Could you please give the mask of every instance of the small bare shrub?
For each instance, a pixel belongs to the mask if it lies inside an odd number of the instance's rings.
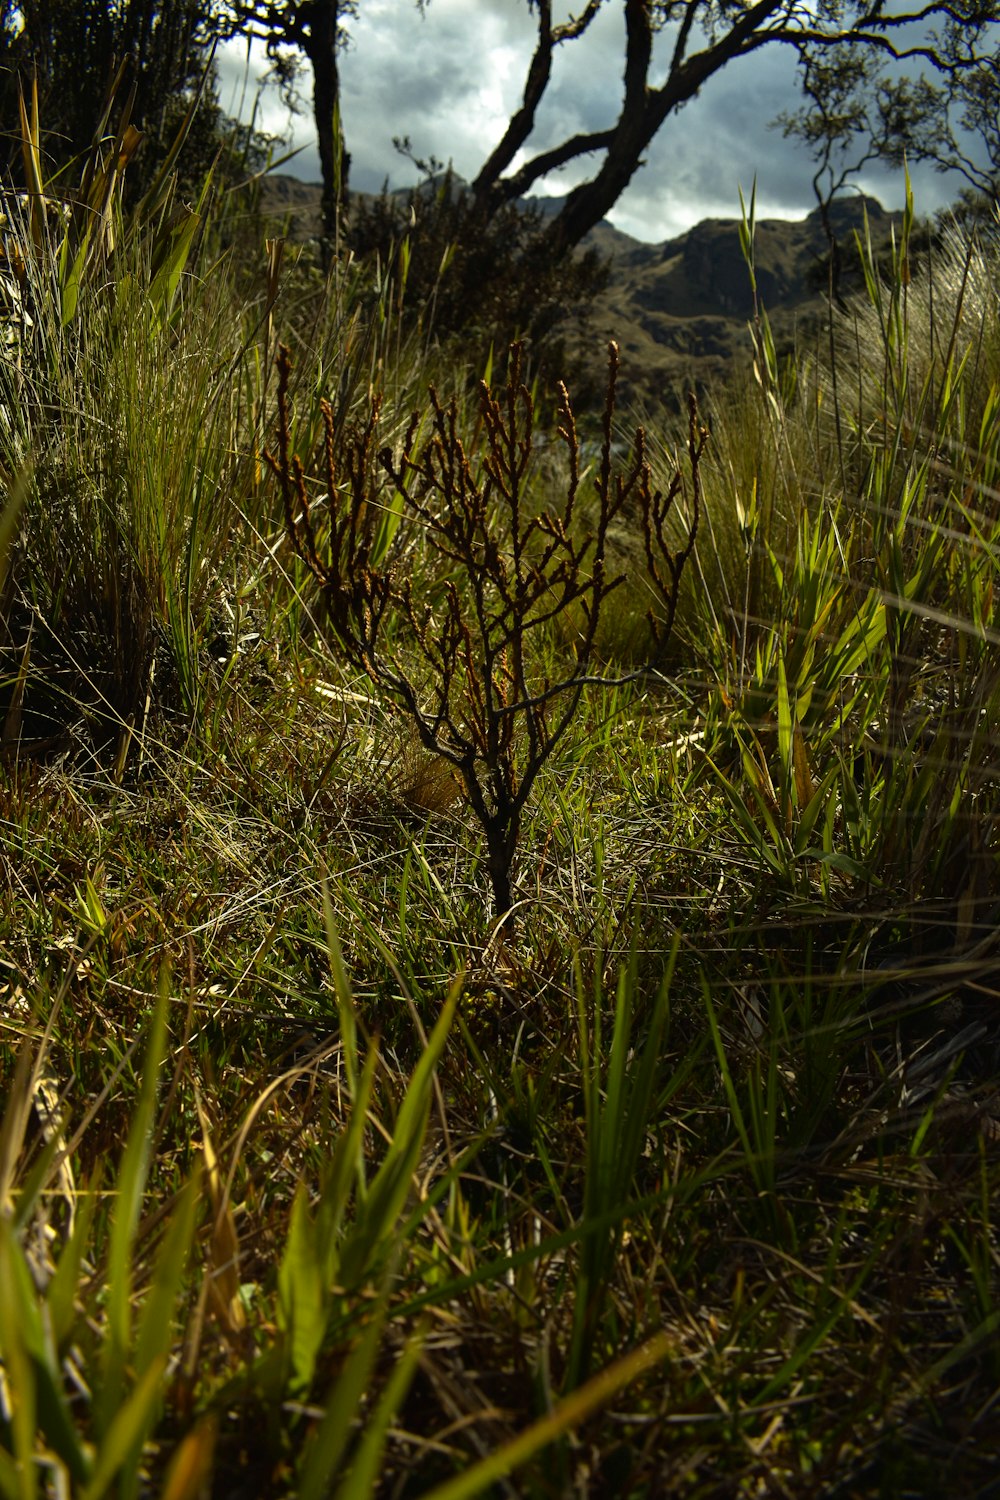
[[[584,498],[578,435],[568,392],[559,384],[558,435],[566,454],[566,490],[559,510],[540,510],[532,504],[533,400],[521,377],[521,347],[511,348],[509,383],[497,393],[481,384],[477,428],[468,445],[459,430],[457,404],[445,406],[432,388],[429,420],[413,415],[398,459],[388,447],[377,451],[378,399],[372,401],[367,419],[337,443],[332,411],[324,404],[327,532],[324,557],[314,527],[303,464],[290,450],[289,354],[280,353],[278,453],[264,456],[281,485],[287,528],[295,549],[321,585],[334,635],[348,662],[365,673],[410,718],[424,747],[456,768],[486,839],[489,875],[498,916],[512,908],[512,870],[524,808],[539,774],[572,721],[586,685],[624,682],[593,670],[599,619],[607,600],[625,579],[607,567],[609,528],[627,513],[640,518],[649,577],[666,609],[653,634],[661,650],[672,626],[681,575],[694,543],[700,511],[699,463],[708,435],[690,398],[688,453],[692,493],[688,541],[674,553],[666,546],[666,518],[684,483],[678,468],[665,493],[652,486],[643,430],[637,431],[624,469],[612,459],[618,349],[610,345],[600,452],[589,501]],[[403,538],[416,522],[443,565],[444,581],[428,600],[416,599],[412,579],[401,565]],[[553,622],[569,618],[575,627],[572,660],[546,661],[542,647]],[[406,660],[385,629],[390,619],[405,625]]]

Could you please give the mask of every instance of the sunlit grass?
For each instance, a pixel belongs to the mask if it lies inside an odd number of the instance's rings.
[[[714,395],[698,550],[686,577],[670,669],[586,690],[525,809],[511,923],[496,930],[479,831],[456,781],[366,678],[343,664],[317,590],[293,555],[260,451],[272,438],[276,334],[297,347],[296,450],[313,476],[324,395],[345,425],[384,383],[389,443],[399,440],[436,356],[404,331],[392,282],[340,267],[320,297],[312,271],[267,254],[238,269],[206,252],[179,280],[173,319],[154,318],[141,244],[66,328],[56,319],[4,381],[25,396],[3,438],[11,541],[0,599],[0,1078],[0,1495],[302,1495],[979,1493],[991,1481],[998,1328],[996,951],[998,414],[996,281],[950,256],[931,319],[924,283],[897,270],[836,326],[838,412],[829,369],[803,355],[792,379],[758,342],[758,380]],[[641,661],[649,587],[624,526],[614,545],[632,571],[601,661]],[[534,669],[554,679],[572,650],[573,622],[541,634]],[[417,587],[440,577],[440,561],[416,529],[404,558]],[[547,505],[565,477],[541,463],[532,497]],[[657,436],[671,456],[683,440],[667,423]]]

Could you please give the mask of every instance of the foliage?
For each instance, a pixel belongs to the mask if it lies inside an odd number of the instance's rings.
[[[832,156],[860,141],[860,152],[922,155],[951,162],[955,138],[951,115],[958,114],[963,131],[992,149],[995,133],[995,37],[1000,10],[993,0],[933,0],[928,5],[870,6],[858,0],[828,0],[820,15],[808,0],[788,0],[749,8],[729,0],[623,0],[623,55],[608,54],[607,64],[616,76],[624,61],[624,89],[617,119],[600,130],[578,130],[531,154],[530,142],[551,83],[556,52],[584,38],[605,0],[591,0],[562,23],[554,23],[552,0],[532,0],[536,34],[520,100],[471,185],[477,214],[485,223],[556,171],[585,157],[594,162],[593,175],[573,188],[545,228],[544,239],[553,258],[578,245],[619,200],[664,124],[718,73],[752,58],[765,47],[777,46],[797,61],[808,105],[792,124],[816,151],[821,177]],[[348,37],[344,22],[357,8],[346,0],[277,4],[270,0],[226,0],[227,30],[265,38],[273,55],[291,46],[310,60],[315,82],[314,103],[324,188],[324,231],[334,242],[346,191],[346,150],[337,58]],[[484,61],[476,54],[467,66],[476,71]],[[955,147],[966,164],[975,156]]]
[[[42,1439],[46,1468],[63,1493],[93,1497],[113,1492],[136,1495],[148,1481],[146,1443],[162,1416],[168,1361],[181,1322],[186,1346],[180,1385],[193,1387],[208,1306],[222,1335],[235,1339],[247,1324],[239,1280],[240,1243],[231,1201],[232,1171],[224,1182],[205,1110],[198,1101],[202,1162],[166,1203],[167,1217],[150,1265],[146,1261],[152,1226],[141,1218],[156,1133],[156,1099],[165,1059],[170,983],[162,974],[134,1111],[114,1181],[111,1222],[100,1211],[97,1181],[78,1194],[70,1176],[69,1233],[56,1260],[48,1248],[58,1241],[43,1194],[65,1152],[68,1116],[48,1115],[46,1146],[23,1182],[18,1182],[32,1100],[49,1068],[47,1050],[60,996],[36,1055],[23,1043],[3,1120],[3,1212],[0,1218],[0,1356],[7,1379],[0,1423],[0,1492],[12,1498],[36,1494],[36,1440]],[[342,1494],[371,1495],[388,1426],[412,1379],[420,1340],[411,1338],[361,1439],[350,1441],[372,1383],[374,1362],[384,1333],[399,1237],[415,1232],[419,1214],[400,1226],[426,1130],[434,1072],[450,1031],[455,999],[446,1006],[399,1106],[383,1161],[369,1179],[362,1139],[373,1109],[377,1052],[371,1047],[363,1065],[353,1048],[352,996],[338,967],[338,996],[345,1035],[344,1065],[350,1102],[337,1149],[320,1185],[315,1214],[303,1182],[290,1207],[286,1247],[278,1268],[270,1342],[237,1378],[209,1397],[172,1459],[163,1493],[194,1496],[211,1468],[219,1421],[218,1403],[277,1404],[287,1395],[308,1399],[321,1375],[320,1357],[333,1324],[346,1357],[320,1421],[300,1445],[296,1460],[300,1496],[320,1496],[351,1465]],[[207,1260],[202,1269],[201,1300],[181,1296],[205,1197]],[[64,1372],[83,1363],[88,1376],[82,1404]],[[99,1323],[85,1316],[91,1300],[103,1308]],[[372,1303],[361,1295],[371,1281],[379,1289]]]
[[[608,269],[594,250],[554,256],[543,247],[544,214],[529,203],[506,204],[493,215],[485,214],[468,188],[457,181],[450,169],[407,195],[387,193],[367,202],[356,198],[350,210],[348,239],[353,251],[360,256],[378,256],[383,265],[392,264],[397,256],[405,263],[405,304],[408,316],[417,316],[439,339],[453,337],[466,358],[483,365],[491,351],[506,348],[512,330],[525,339],[541,374],[566,371],[561,336],[567,318],[578,313],[606,283]],[[593,379],[584,360],[573,381]]]
[[[157,170],[173,135],[168,117],[177,98],[189,101],[198,94],[208,62],[208,25],[212,7],[204,0],[128,0],[112,5],[86,0],[36,0],[18,7],[4,6],[0,19],[0,119],[16,120],[18,95],[35,85],[47,130],[44,144],[46,177],[57,180],[62,169],[91,150],[96,120],[105,120],[112,82],[121,68],[127,74],[127,86],[117,98],[124,116],[159,148],[145,153],[149,161],[138,169],[148,180]],[[8,166],[18,181],[20,163],[13,153]]]
[[[943,172],[960,173],[973,200],[978,199],[981,217],[987,217],[1000,185],[1000,90],[989,28],[998,24],[988,7],[975,21],[972,16],[963,23],[956,15],[945,32],[946,45],[936,49],[926,71],[911,77],[890,65],[893,58],[852,43],[832,47],[819,56],[804,58],[802,81],[805,106],[780,117],[786,135],[798,137],[810,147],[819,162],[815,184],[818,196],[829,198],[871,161],[882,160],[902,170],[907,161],[927,160]],[[982,37],[984,54],[976,55],[976,41]]]
[[[739,513],[748,582],[761,567],[769,578],[768,616],[745,610],[737,651],[722,649],[724,722],[742,774],[719,773],[735,817],[773,873],[805,896],[816,882],[828,899],[834,869],[878,887],[897,886],[912,900],[941,902],[934,919],[967,928],[992,888],[992,857],[970,830],[970,788],[981,812],[991,766],[995,688],[989,648],[993,604],[982,547],[991,548],[992,522],[969,502],[995,467],[998,305],[988,256],[972,242],[943,248],[917,275],[911,246],[912,206],[909,202],[888,283],[882,279],[869,241],[862,245],[867,297],[833,317],[834,369],[799,370],[796,387],[783,389],[761,310],[756,373],[775,441],[789,465],[803,448],[803,424],[812,421],[817,465],[840,478],[845,498],[802,514],[779,552],[770,515],[758,504]],[[753,212],[745,224],[746,249],[752,260]],[[725,611],[707,604],[713,633]],[[945,691],[947,662],[963,664]],[[739,584],[730,584],[727,599],[739,599]]]
[[[528,1495],[985,1494],[994,1483],[998,1313],[995,981],[1000,745],[996,602],[1000,481],[996,241],[915,244],[912,208],[887,262],[863,240],[864,295],[833,311],[829,335],[780,360],[758,297],[748,383],[710,392],[713,439],[698,456],[699,527],[676,602],[670,675],[578,669],[596,584],[606,626],[643,611],[651,585],[642,516],[623,503],[596,579],[599,518],[638,459],[580,441],[574,527],[561,539],[573,442],[529,430],[521,387],[431,407],[405,441],[418,391],[465,388],[463,374],[399,326],[399,263],[374,286],[366,266],[336,262],[327,277],[276,246],[238,262],[208,197],[170,296],[152,271],[159,215],[134,233],[118,208],[92,240],[69,318],[59,248],[79,230],[8,203],[0,567],[4,736],[0,769],[0,1494],[201,1496]],[[358,620],[349,596],[322,593],[338,546],[363,591],[382,578],[442,627],[424,657],[406,612],[388,606],[375,643],[434,711],[434,667],[458,618],[493,658],[455,658],[449,714],[461,734],[482,725],[487,692],[502,734],[501,632],[480,632],[474,606],[490,590],[541,587],[540,561],[582,590],[564,618],[528,626],[525,676],[576,701],[522,809],[518,920],[497,934],[482,894],[481,824],[380,682],[332,648],[336,620]],[[138,721],[105,758],[80,730],[128,655],[152,639],[157,671],[137,678]],[[322,577],[296,559],[261,448],[283,419],[304,475],[291,497],[298,538]],[[664,415],[642,450],[667,496],[693,432]],[[672,557],[689,542],[692,488],[677,493],[661,538]],[[68,726],[57,747],[28,732],[47,700]],[[278,325],[296,351],[279,414]],[[498,485],[518,473],[519,528]],[[463,535],[485,566],[478,594]],[[529,697],[513,734],[529,744]],[[753,200],[742,237],[753,264]]]
[[[141,142],[126,100],[116,132],[105,135],[123,83],[124,66],[117,73],[87,152],[81,155],[79,183],[67,204],[44,168],[37,85],[33,83],[29,99],[19,96],[20,142],[27,192],[20,206],[25,212],[10,225],[15,235],[27,228],[22,245],[15,242],[5,256],[16,280],[8,295],[11,320],[24,316],[33,297],[44,308],[44,284],[51,277],[58,295],[58,324],[67,326],[77,314],[81,295],[91,294],[106,274],[110,257],[137,252],[140,246],[149,258],[151,299],[160,320],[169,317],[201,217],[200,213],[211,182],[211,172],[200,186],[198,207],[192,208],[174,203],[175,182],[170,172],[182,150],[197,106],[190,104],[159,170],[141,200],[130,210],[122,209],[125,176]]]
[[[170,170],[183,147],[190,109],[160,173],[133,208],[122,204],[122,179],[139,139],[126,117],[107,152],[100,122],[71,208],[64,209],[44,176],[37,94],[28,109],[22,100],[22,147],[31,194],[25,203],[7,198],[6,362],[0,372],[4,426],[1,451],[7,472],[24,472],[30,493],[26,523],[3,600],[5,746],[25,739],[60,747],[83,717],[86,741],[124,765],[135,733],[147,719],[161,641],[170,640],[169,655],[158,663],[186,709],[195,710],[199,696],[196,644],[207,623],[209,570],[218,566],[238,523],[238,497],[252,484],[253,466],[222,436],[235,414],[218,372],[239,348],[242,329],[220,322],[214,348],[203,339],[208,307],[220,294],[219,280],[185,281],[209,196],[210,180],[203,182],[195,207],[178,204]],[[166,442],[167,461],[150,463],[151,445]],[[52,409],[64,410],[62,421],[52,424]]]
[[[339,233],[340,210],[347,196],[350,162],[343,131],[338,54],[347,41],[346,22],[357,14],[356,0],[223,0],[214,7],[217,36],[239,35],[265,43],[272,74],[279,83],[285,103],[295,110],[299,105],[297,86],[302,59],[307,60],[312,74],[314,115],[323,186],[324,247],[328,255]]]

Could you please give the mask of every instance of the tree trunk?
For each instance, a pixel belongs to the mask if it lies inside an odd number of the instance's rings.
[[[350,159],[344,148],[344,138],[340,115],[339,77],[337,58],[340,0],[315,0],[310,19],[307,52],[314,73],[314,109],[323,186],[322,201],[323,238],[327,245],[332,244],[337,232],[339,211],[346,199]]]
[[[664,116],[659,107],[664,90],[652,93],[647,86],[653,45],[653,22],[649,0],[625,0],[626,35],[625,91],[621,112],[601,168],[596,177],[571,192],[545,237],[546,249],[555,256],[576,245],[605,215],[615,203],[640,165],[642,153],[648,145]]]
[[[535,0],[538,12],[537,43],[526,75],[522,105],[511,117],[503,137],[473,182],[471,190],[477,209],[488,217],[517,195],[516,177],[500,180],[534,129],[537,110],[548,88],[551,75],[554,49],[583,35],[600,9],[603,0],[589,0],[581,14],[553,28],[551,0]]]
[[[508,817],[498,815],[489,819],[485,825],[488,857],[488,868],[494,901],[494,912],[497,917],[505,917],[513,905],[512,874],[520,826],[520,815]]]
[[[747,54],[767,41],[767,33],[758,29],[782,6],[784,0],[759,0],[748,8],[723,37],[692,57],[684,56],[698,8],[690,6],[681,25],[667,77],[661,87],[652,90],[647,83],[652,59],[653,11],[650,0],[626,0],[625,13],[627,34],[624,101],[601,169],[595,178],[573,190],[546,233],[544,244],[548,253],[556,255],[574,247],[609,212],[642,163],[642,155],[670,114],[696,95],[705,82],[737,56]]]
[[[545,251],[555,257],[575,247],[612,209],[641,163],[641,154],[649,138],[623,120],[615,134],[600,171],[591,181],[582,184],[569,193],[562,208],[552,221],[543,239]]]
[[[539,0],[538,43],[527,74],[522,105],[512,116],[502,139],[480,171],[472,185],[472,193],[478,209],[486,207],[501,177],[533,129],[538,106],[548,86],[550,76],[554,43],[551,24],[551,0]]]

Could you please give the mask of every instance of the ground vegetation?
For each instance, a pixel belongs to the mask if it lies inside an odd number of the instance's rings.
[[[45,130],[44,148],[47,176],[54,189],[60,170],[82,158],[91,148],[96,122],[102,119],[107,101],[115,98],[113,128],[129,124],[145,136],[144,154],[133,165],[128,182],[137,188],[154,176],[169,148],[187,105],[201,92],[210,61],[211,7],[207,0],[125,0],[112,4],[78,0],[30,0],[0,7],[0,116],[7,124],[4,147],[6,175],[23,185],[17,123],[19,95],[37,88]],[[199,131],[209,127],[199,119]]]
[[[55,208],[30,104],[24,113],[35,200],[8,222],[0,367],[0,1492],[3,1496],[985,1495],[996,1480],[1000,1181],[996,826],[1000,814],[1000,353],[995,242],[959,232],[942,258],[911,259],[909,202],[891,260],[879,265],[862,235],[865,291],[832,312],[832,338],[779,360],[756,265],[752,198],[740,223],[753,314],[745,381],[714,392],[709,435],[672,413],[650,414],[642,454],[618,448],[631,422],[590,451],[531,419],[535,462],[522,470],[525,366],[502,397],[485,369],[485,393],[398,319],[399,280],[334,260],[317,297],[317,272],[272,242],[237,265],[209,210],[171,213],[169,195],[130,211],[103,178],[101,235]],[[570,685],[558,732],[519,811],[507,922],[489,885],[490,834],[444,733],[504,741],[504,707],[528,737],[542,692],[523,688],[515,636],[503,639],[504,609],[548,614],[525,655],[525,682]],[[669,653],[654,672],[653,620],[665,577],[672,625]],[[393,607],[370,629],[390,553],[396,566]],[[90,181],[127,169],[120,151],[93,163]]]

